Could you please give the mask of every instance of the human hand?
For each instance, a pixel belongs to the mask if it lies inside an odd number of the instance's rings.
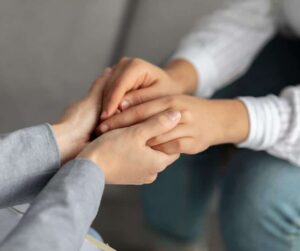
[[[79,101],[75,102],[66,108],[62,116],[52,126],[61,155],[61,162],[64,163],[69,160],[77,156],[79,152],[83,149],[90,140],[95,128],[98,123],[101,109],[102,99],[102,93],[104,85],[111,73],[111,69],[107,68],[103,73],[92,85],[87,95],[80,99]]]
[[[162,111],[169,110],[176,110],[182,112],[181,120],[178,126],[171,131],[153,138],[147,143],[155,149],[170,154],[178,153],[195,154],[203,151],[213,145],[228,143],[239,143],[246,139],[249,130],[247,110],[241,101],[237,100],[208,100],[182,95],[163,98],[148,102],[131,108],[104,121],[100,126],[100,130],[103,132],[117,128],[125,127],[146,119]]]
[[[117,109],[124,110],[132,106],[161,97],[178,94],[190,94],[195,91],[197,83],[197,74],[192,64],[184,60],[174,60],[163,69],[162,69],[152,64],[140,59],[123,58],[117,65],[113,67],[113,72],[106,84],[103,93],[102,119],[106,119],[116,113]]]
[[[88,159],[100,166],[104,173],[106,178],[106,183],[111,184],[131,184],[136,185],[152,183],[156,178],[159,172],[163,171],[166,167],[175,161],[180,156],[177,154],[173,154],[169,155],[153,149],[147,145],[147,141],[152,138],[158,136],[171,130],[177,125],[180,120],[181,115],[180,112],[164,112],[153,117],[142,123],[130,127],[114,130],[107,133],[98,138],[91,143],[79,154],[78,158]]]

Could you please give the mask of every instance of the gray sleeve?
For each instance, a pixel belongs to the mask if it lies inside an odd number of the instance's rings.
[[[0,208],[23,203],[31,201],[41,190],[45,186],[49,180],[57,171],[60,165],[60,160],[59,151],[50,125],[45,124],[43,125],[37,126],[16,131],[9,134],[1,135],[0,136]]]
[[[104,187],[104,177],[102,172],[97,165],[87,160],[78,159],[67,163],[50,181],[33,202],[31,206],[18,225],[9,235],[0,246],[0,251],[42,251],[76,251],[80,250],[87,232],[93,220],[97,213]]]

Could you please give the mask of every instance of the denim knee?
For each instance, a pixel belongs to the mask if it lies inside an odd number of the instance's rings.
[[[294,166],[284,161],[271,156],[263,152],[255,152],[248,150],[242,150],[230,164],[231,171],[224,183],[220,205],[220,212],[221,230],[227,250],[234,251],[289,251],[300,250],[300,168]]]
[[[204,214],[212,191],[214,186],[214,181],[216,177],[216,160],[220,159],[216,156],[217,150],[213,150],[202,155],[194,156],[182,156],[176,163],[171,166],[164,172],[160,174],[157,180],[154,184],[148,185],[143,187],[143,202],[146,221],[153,230],[160,235],[170,240],[186,242],[192,242],[200,236],[203,229]]]

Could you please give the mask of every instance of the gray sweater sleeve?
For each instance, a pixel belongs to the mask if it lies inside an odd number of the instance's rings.
[[[60,160],[59,151],[50,125],[46,124],[42,125],[20,130],[9,134],[0,135],[0,208],[23,203],[30,202],[41,190],[47,183],[52,176],[57,172],[60,165]]]
[[[102,172],[97,165],[87,160],[78,159],[67,163],[50,181],[42,191],[36,198],[27,212],[16,227],[8,236],[0,246],[0,251],[54,251],[76,251],[80,250],[87,232],[98,210],[104,187],[104,177]]]

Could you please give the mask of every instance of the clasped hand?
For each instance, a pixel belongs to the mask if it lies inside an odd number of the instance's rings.
[[[64,163],[73,158],[81,158],[90,160],[97,164],[104,172],[106,183],[111,184],[132,184],[136,185],[152,183],[156,179],[157,175],[178,158],[180,154],[167,154],[154,149],[147,145],[147,141],[152,138],[174,129],[180,120],[181,114],[178,112],[163,112],[145,121],[126,128],[118,129],[109,132],[93,140],[93,136],[95,129],[99,122],[100,115],[102,104],[102,95],[104,87],[111,74],[111,70],[107,69],[93,84],[86,96],[69,106],[57,122],[52,126],[61,155],[61,162]]]
[[[177,154],[181,153],[194,154],[201,152],[214,145],[229,143],[239,143],[246,139],[248,132],[248,117],[246,109],[243,103],[237,99],[227,100],[211,100],[198,98],[188,95],[195,91],[198,82],[198,76],[195,69],[189,62],[182,60],[176,60],[172,62],[163,69],[149,63],[140,59],[132,59],[124,58],[116,65],[104,88],[103,111],[101,118],[104,120],[98,128],[98,134],[104,133],[110,130],[129,126],[145,120],[163,111],[180,111],[182,116],[178,125],[172,130],[151,139],[147,142],[152,148],[168,154]],[[118,110],[122,110],[121,114]]]
[[[105,174],[106,182],[112,184],[145,184],[152,183],[160,172],[177,159],[181,153],[192,154],[200,153],[213,145],[242,142],[248,136],[249,126],[247,110],[240,100],[211,100],[198,98],[188,95],[195,91],[198,80],[198,76],[194,68],[189,62],[182,60],[173,61],[163,69],[140,59],[123,58],[120,62],[111,69],[106,69],[103,73],[94,83],[86,96],[66,109],[65,113],[53,127],[61,153],[63,162],[75,157],[88,159],[99,165]],[[95,140],[91,140],[95,131],[98,136]]]

